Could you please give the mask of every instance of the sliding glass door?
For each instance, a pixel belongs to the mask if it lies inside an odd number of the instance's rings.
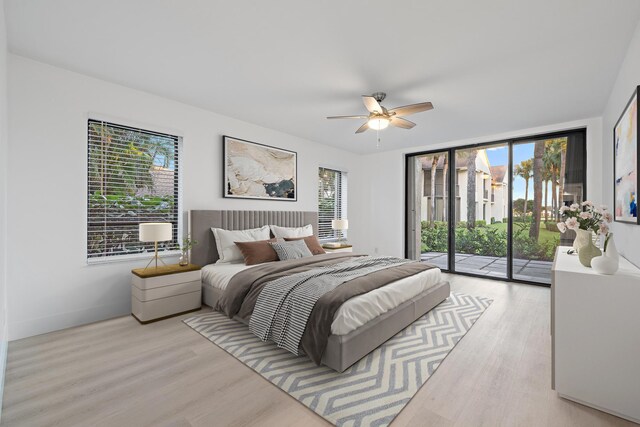
[[[557,245],[570,244],[574,237],[573,232],[560,233],[556,227],[560,206],[583,202],[586,191],[586,136],[584,130],[580,130],[528,138],[449,149],[444,151],[417,153],[406,155],[407,184],[406,233],[407,257],[434,264],[443,270],[470,275],[545,284],[550,284],[552,261]]]
[[[513,278],[532,282],[551,283],[551,268],[556,248],[562,243],[571,244],[576,232],[570,231],[561,234],[556,226],[560,219],[559,208],[584,201],[585,187],[585,164],[586,158],[584,132],[575,132],[548,138],[538,138],[520,141],[513,144],[513,159],[512,176],[513,198]]]
[[[411,177],[408,181],[407,195],[411,202],[411,210],[408,211],[407,222],[411,229],[411,242],[408,246],[407,258],[424,261],[435,265],[442,269],[449,269],[449,260],[448,251],[449,241],[448,220],[449,198],[449,152],[439,152],[426,155],[413,156],[408,160],[407,169]]]
[[[493,277],[507,278],[507,250],[508,244],[506,219],[508,210],[508,168],[509,148],[507,143],[487,146],[454,150],[456,162],[455,185],[456,196],[455,207],[455,271]]]

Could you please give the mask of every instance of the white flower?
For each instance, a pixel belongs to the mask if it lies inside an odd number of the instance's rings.
[[[561,233],[562,233],[566,232],[567,228],[566,224],[563,222],[559,222],[558,224],[557,222],[557,227]]]
[[[587,200],[581,203],[583,204],[580,205],[585,206],[593,206],[593,203],[590,201]]]
[[[575,203],[570,206],[570,210],[575,211],[577,211],[580,207],[581,206],[576,203]]]
[[[579,224],[577,219],[572,217],[573,218],[569,218],[565,223],[567,228],[572,230],[576,230],[579,228]]]
[[[606,211],[603,215],[603,217],[604,221],[609,222],[609,223],[613,221],[613,215],[611,213],[607,212]]]
[[[609,231],[609,226],[605,223],[601,223],[599,229],[599,233],[603,235],[606,235]]]
[[[566,206],[562,206],[559,210],[560,214],[564,214],[566,211],[570,209],[569,207],[565,205]]]
[[[583,219],[589,219],[593,218],[593,217],[592,213],[588,212],[581,212],[579,216]]]

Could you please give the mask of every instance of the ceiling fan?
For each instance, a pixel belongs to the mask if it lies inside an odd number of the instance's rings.
[[[363,95],[362,98],[366,108],[369,112],[369,115],[333,116],[327,117],[327,119],[368,119],[363,125],[357,129],[355,133],[361,133],[369,129],[378,130],[384,129],[390,125],[396,127],[407,129],[413,128],[416,124],[404,118],[404,116],[433,109],[432,102],[425,102],[398,107],[388,110],[380,104],[386,97],[386,93],[382,92],[376,92],[369,96]]]

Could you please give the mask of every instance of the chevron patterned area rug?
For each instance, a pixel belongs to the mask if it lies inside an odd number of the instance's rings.
[[[491,303],[490,299],[453,292],[449,298],[341,374],[323,366],[317,366],[304,356],[296,356],[268,342],[262,342],[249,331],[248,327],[217,312],[197,315],[184,320],[186,324],[254,370],[275,385],[336,426],[387,426],[405,406],[469,329]]]

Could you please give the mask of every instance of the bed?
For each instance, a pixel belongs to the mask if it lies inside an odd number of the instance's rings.
[[[433,268],[393,282],[374,290],[347,300],[338,308],[331,324],[331,331],[322,354],[321,363],[339,372],[343,371],[447,298],[450,292],[449,284],[441,278],[440,269]],[[233,278],[244,277],[251,266],[246,266],[242,263],[214,264],[219,259],[211,227],[232,230],[250,229],[267,225],[278,225],[284,227],[300,227],[310,223],[317,232],[317,212],[299,211],[240,211],[218,210],[192,210],[190,214],[190,231],[192,238],[199,242],[192,251],[192,263],[204,266],[202,270],[204,304],[215,308]],[[319,256],[329,259],[348,255],[331,254]],[[248,323],[247,317],[234,316],[236,320]]]

